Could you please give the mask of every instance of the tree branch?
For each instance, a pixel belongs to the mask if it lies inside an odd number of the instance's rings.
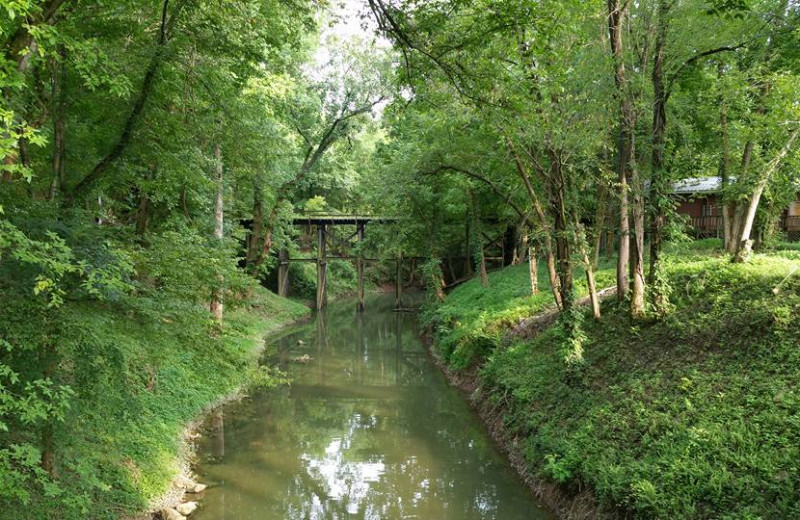
[[[153,87],[155,77],[161,66],[169,39],[169,31],[174,25],[175,21],[186,3],[186,0],[179,1],[172,16],[168,17],[169,0],[164,0],[162,8],[160,29],[155,51],[147,67],[140,90],[135,100],[131,111],[126,120],[119,138],[112,148],[96,165],[91,172],[78,183],[73,190],[73,195],[88,191],[105,173],[112,164],[119,158],[130,143],[135,125],[138,121]]]
[[[420,172],[424,175],[434,175],[446,171],[452,171],[480,181],[486,184],[499,196],[505,199],[507,204],[522,218],[528,221],[528,217],[526,213],[522,211],[520,207],[515,203],[510,195],[506,193],[490,179],[466,169],[450,165],[442,165],[430,171]]]
[[[723,46],[698,53],[682,63],[671,77],[667,81],[665,97],[668,99],[672,92],[672,88],[675,82],[678,78],[683,70],[694,63],[703,58],[724,52],[733,52],[741,48],[745,47],[746,43],[742,43],[732,46]]]

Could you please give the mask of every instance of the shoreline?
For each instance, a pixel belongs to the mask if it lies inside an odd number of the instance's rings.
[[[230,392],[203,406],[202,410],[191,420],[186,424],[178,440],[179,446],[174,463],[177,469],[177,473],[170,481],[167,489],[159,496],[153,499],[145,510],[140,511],[130,516],[123,516],[120,520],[158,520],[164,518],[163,511],[175,508],[181,504],[189,502],[201,503],[204,491],[193,493],[187,490],[186,483],[193,483],[203,484],[198,481],[193,469],[196,461],[196,441],[201,435],[199,431],[210,415],[220,407],[239,401],[247,396],[246,391],[249,381],[244,381]],[[266,350],[269,338],[285,329],[308,321],[312,317],[310,313],[304,317],[287,321],[272,327],[268,326],[251,337],[256,346],[249,352],[256,364]]]
[[[422,340],[432,361],[445,377],[450,385],[460,390],[483,423],[492,440],[500,450],[525,484],[539,501],[544,505],[560,520],[609,520],[619,517],[600,508],[592,491],[586,488],[573,492],[556,483],[546,481],[531,474],[527,466],[523,450],[512,435],[504,425],[505,407],[491,404],[482,392],[479,373],[480,367],[476,365],[465,371],[457,372],[449,368],[436,351],[434,342],[427,330],[422,336]],[[529,318],[535,320],[536,316]]]

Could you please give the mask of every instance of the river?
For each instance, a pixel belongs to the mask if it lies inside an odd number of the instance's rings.
[[[449,386],[427,355],[419,339],[419,322],[414,314],[392,312],[393,297],[378,295],[368,299],[366,312],[358,314],[352,301],[334,302],[311,322],[292,327],[272,339],[279,352],[267,361],[280,364],[291,375],[292,385],[253,394],[239,402],[224,406],[208,419],[199,447],[198,480],[211,484],[193,518],[200,520],[301,520],[346,519],[383,520],[405,519],[446,520],[494,519],[550,520],[554,518],[533,496],[489,438],[485,428],[459,391]]]

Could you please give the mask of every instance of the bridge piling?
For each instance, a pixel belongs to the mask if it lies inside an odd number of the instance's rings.
[[[364,286],[364,276],[365,266],[364,257],[362,249],[365,232],[365,225],[362,221],[357,224],[357,257],[356,261],[357,273],[357,308],[359,312],[363,312],[365,309],[365,304],[364,299],[365,295]]]
[[[396,262],[395,292],[395,308],[400,310],[401,306],[402,284],[402,276],[403,256],[402,252],[398,254]]]
[[[289,251],[286,249],[281,249],[278,253],[279,260],[278,277],[278,294],[283,297],[287,297],[289,293],[289,265],[290,261],[289,256]]]
[[[325,224],[319,224],[317,228],[318,253],[317,262],[317,291],[316,306],[317,310],[323,309],[327,303],[327,279],[327,262],[326,239],[326,228]]]

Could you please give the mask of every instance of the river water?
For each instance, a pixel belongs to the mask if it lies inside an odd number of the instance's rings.
[[[280,364],[291,376],[292,384],[275,390],[257,392],[242,401],[223,407],[209,418],[199,448],[199,481],[211,484],[193,518],[200,520],[296,520],[349,519],[380,520],[408,519],[443,520],[498,519],[550,520],[555,518],[540,505],[493,444],[480,421],[458,390],[450,387],[428,357],[419,339],[419,324],[414,314],[392,312],[393,296],[375,296],[367,300],[367,311],[359,315],[352,300],[333,303],[310,323],[292,327],[273,339],[279,353],[267,361]]]

